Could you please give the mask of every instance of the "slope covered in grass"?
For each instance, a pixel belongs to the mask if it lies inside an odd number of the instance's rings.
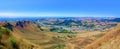
[[[105,35],[96,41],[89,45],[84,48],[85,49],[120,49],[120,24],[117,25],[117,26],[107,31]]]
[[[19,35],[20,34],[15,33],[13,29],[15,29],[15,26],[11,24],[6,22],[2,22],[1,24],[0,22],[0,49],[43,49],[41,47],[33,43],[32,43],[26,39],[25,38],[21,38],[23,37]]]

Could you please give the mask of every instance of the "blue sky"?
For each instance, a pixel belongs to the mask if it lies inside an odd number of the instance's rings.
[[[0,0],[0,16],[91,16],[106,17],[120,17],[120,0]]]

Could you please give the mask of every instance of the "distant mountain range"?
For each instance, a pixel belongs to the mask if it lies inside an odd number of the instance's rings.
[[[41,20],[48,19],[52,19],[50,18],[55,19],[86,19],[87,18],[92,20],[95,19],[101,19],[101,21],[109,21],[120,22],[120,18],[114,18],[110,20],[108,19],[110,18],[105,18],[93,17],[20,17],[16,18],[4,17],[0,17],[0,22],[9,22],[20,21],[25,20],[29,21],[33,21],[43,19]]]
[[[116,18],[112,20],[109,21],[111,21],[120,22],[120,18]]]

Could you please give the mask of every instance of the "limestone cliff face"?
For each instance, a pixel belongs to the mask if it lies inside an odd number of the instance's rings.
[[[106,31],[106,35],[105,35],[96,41],[89,45],[84,48],[85,49],[120,49],[120,24],[117,25],[117,26],[111,29],[107,32]]]

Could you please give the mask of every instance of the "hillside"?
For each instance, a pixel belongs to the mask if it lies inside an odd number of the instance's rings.
[[[20,30],[20,28],[18,25],[17,27],[17,23],[12,23],[12,24],[5,22],[1,22],[0,25],[0,49],[43,49],[41,47],[35,44],[24,38],[23,39],[21,35],[20,37],[20,35],[16,33],[16,32],[15,30],[14,32],[15,28],[19,27]],[[25,22],[24,25],[27,25],[29,23]],[[17,33],[18,32],[20,31],[17,31]],[[33,27],[34,29],[34,26]],[[26,28],[26,27],[25,26],[25,28]],[[15,24],[16,24],[16,25],[15,25]]]
[[[105,35],[97,40],[91,44],[90,44],[83,49],[120,49],[120,24],[117,25],[117,26],[107,31]]]
[[[6,29],[9,30],[10,34],[9,35],[3,34],[2,35],[2,39],[0,39],[2,42],[0,42],[1,43],[3,44],[0,44],[0,49],[8,49],[6,48],[13,49],[52,49],[59,48],[59,45],[61,49],[62,47],[63,49],[65,41],[61,39],[60,39],[56,36],[60,35],[59,36],[67,36],[65,35],[61,35],[60,34],[47,31],[48,32],[43,32],[39,29],[37,25],[32,23],[28,21],[17,21],[19,22],[10,23],[4,22],[0,23],[0,26],[1,30],[4,30],[4,27]],[[10,41],[12,39],[16,46],[15,47],[11,45],[10,45],[9,40],[10,37]],[[0,32],[0,33],[4,33],[4,32]],[[5,29],[5,33],[6,33],[6,31]],[[4,42],[5,40],[5,44]],[[8,46],[9,44],[10,46]],[[18,48],[15,48],[16,47]]]
[[[27,40],[30,41],[30,42],[40,46],[44,48],[45,49],[52,49],[61,43],[64,43],[63,40],[55,38],[54,36],[55,36],[59,35],[55,33],[49,33],[51,32],[47,33],[49,32],[43,32],[37,27],[38,26],[29,22],[17,22],[13,30],[14,33]],[[16,35],[15,34],[15,36],[16,36]]]

